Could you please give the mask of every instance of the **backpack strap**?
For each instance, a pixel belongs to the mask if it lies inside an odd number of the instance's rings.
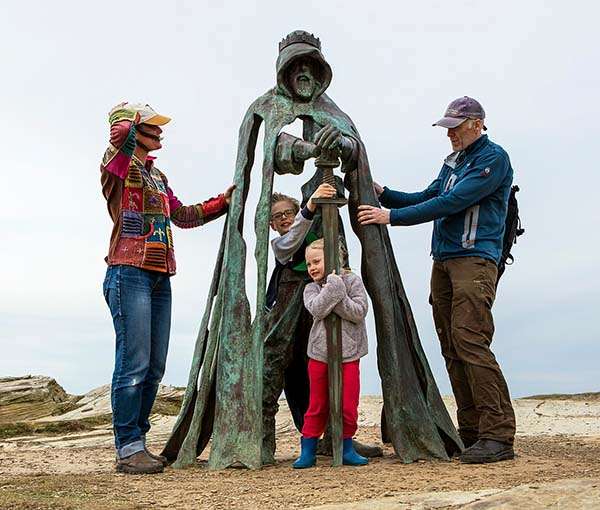
[[[514,257],[511,253],[513,245],[517,243],[517,238],[524,234],[525,230],[522,226],[519,214],[518,202],[515,194],[521,190],[518,185],[512,186],[508,201],[507,216],[506,215],[502,252],[498,267],[498,273],[496,287],[507,266],[514,264]]]

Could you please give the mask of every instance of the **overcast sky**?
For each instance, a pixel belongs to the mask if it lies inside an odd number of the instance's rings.
[[[250,102],[274,85],[278,41],[290,31],[303,28],[319,36],[335,77],[327,93],[354,121],[365,142],[374,178],[384,185],[410,191],[425,188],[438,173],[443,158],[451,151],[445,130],[431,127],[452,99],[467,94],[481,100],[487,113],[488,136],[508,150],[519,186],[521,214],[526,232],[513,251],[516,261],[503,277],[494,309],[496,328],[493,347],[515,397],[534,393],[600,391],[599,199],[598,133],[600,79],[597,28],[600,10],[595,2],[534,1],[376,2],[308,2],[225,2],[224,6],[208,7],[208,2],[107,1],[99,2],[4,2],[0,8],[2,122],[0,126],[4,249],[0,253],[0,375],[45,374],[56,378],[70,393],[82,393],[111,379],[115,333],[101,290],[111,224],[100,189],[99,163],[108,139],[107,111],[120,100],[144,101],[171,118],[157,163],[184,204],[204,200],[224,190],[233,178],[239,125]],[[174,230],[179,273],[173,279],[173,325],[165,383],[184,386],[216,256],[223,219],[191,231]],[[431,262],[429,255],[431,224],[390,228],[396,257],[430,363],[443,394],[451,393],[427,301]],[[362,364],[362,393],[380,393],[371,316],[370,353]],[[296,195],[312,172],[299,176],[277,177],[275,188]],[[351,235],[351,260],[358,271],[359,246]],[[251,213],[245,230],[251,254],[254,246]],[[253,212],[259,179],[256,168],[249,208]],[[254,264],[248,263],[249,281],[254,282]]]

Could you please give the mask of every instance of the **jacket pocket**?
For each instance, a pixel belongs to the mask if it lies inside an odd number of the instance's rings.
[[[464,226],[461,242],[463,249],[473,249],[475,246],[477,232],[479,221],[479,217],[480,205],[478,204],[469,208],[465,211]]]

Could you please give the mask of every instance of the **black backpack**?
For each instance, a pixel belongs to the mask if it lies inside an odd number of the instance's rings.
[[[512,246],[517,243],[517,238],[522,235],[525,231],[522,227],[519,215],[518,201],[515,194],[521,189],[516,185],[512,186],[508,202],[507,215],[505,223],[505,230],[503,240],[503,245],[501,258],[498,267],[497,285],[506,268],[507,265],[512,265],[514,258],[511,253]]]

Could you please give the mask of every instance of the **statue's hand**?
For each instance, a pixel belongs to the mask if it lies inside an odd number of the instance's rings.
[[[329,124],[328,124],[317,132],[315,136],[315,142],[317,146],[324,150],[328,150],[337,151],[343,161],[348,161],[353,154],[354,144],[351,138],[343,135],[339,129]]]
[[[321,148],[314,143],[299,139],[294,142],[292,150],[295,161],[304,161],[311,158],[315,158],[319,156],[321,152]]]
[[[322,149],[334,149],[339,148],[343,138],[344,138],[340,130],[330,124],[328,124],[319,130],[315,136],[315,141],[316,145]]]

